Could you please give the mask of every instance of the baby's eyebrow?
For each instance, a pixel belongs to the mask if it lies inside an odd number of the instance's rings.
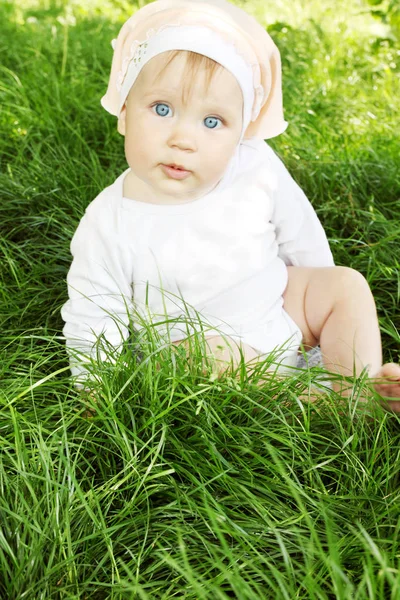
[[[181,91],[174,88],[154,88],[150,90],[143,94],[143,99],[151,96],[160,96],[165,95],[176,96]],[[210,105],[215,105],[213,106],[221,105],[222,100],[216,98],[212,96],[207,96],[204,100]],[[228,101],[227,100],[223,100],[224,104]]]
[[[176,89],[162,88],[153,88],[153,89],[149,91],[144,94],[143,95],[144,98],[155,95],[169,94],[173,94],[177,91]]]

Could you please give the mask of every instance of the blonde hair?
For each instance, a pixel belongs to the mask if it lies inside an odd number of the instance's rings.
[[[159,72],[158,78],[177,57],[183,53],[186,58],[186,62],[183,77],[182,102],[185,104],[191,91],[193,83],[200,71],[205,72],[206,78],[205,91],[207,92],[214,76],[218,70],[224,68],[219,63],[208,57],[192,51],[184,50],[172,50],[164,53],[167,59],[166,62]]]

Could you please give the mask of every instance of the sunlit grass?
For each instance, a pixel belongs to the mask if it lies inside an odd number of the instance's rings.
[[[10,599],[166,599],[366,599],[397,600],[400,594],[399,495],[399,418],[361,400],[366,389],[365,377],[349,382],[353,392],[346,403],[329,390],[317,404],[304,401],[323,374],[318,366],[296,371],[284,380],[266,376],[264,363],[249,377],[243,364],[219,380],[169,345],[160,347],[151,327],[142,341],[141,356],[129,344],[113,364],[93,363],[95,401],[72,388],[59,311],[67,296],[65,277],[70,263],[69,242],[87,204],[125,168],[122,141],[113,118],[99,106],[106,87],[112,52],[110,42],[136,5],[122,1],[20,1],[0,3],[0,37],[2,44],[0,103],[1,260],[0,265],[0,597]],[[381,325],[386,360],[399,361],[400,240],[399,201],[400,196],[398,123],[399,105],[399,20],[396,3],[279,1],[272,3],[254,0],[240,3],[268,27],[282,54],[286,133],[271,142],[314,204],[328,234],[336,262],[362,271],[374,291]]]

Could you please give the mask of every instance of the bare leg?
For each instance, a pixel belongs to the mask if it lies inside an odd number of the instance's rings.
[[[235,369],[240,363],[241,355],[237,342],[228,336],[225,339],[221,336],[212,336],[206,337],[207,353],[213,364],[213,372],[217,377],[227,370],[232,360]],[[245,363],[254,366],[260,360],[261,354],[248,345],[243,343],[240,344],[243,354]],[[188,339],[178,340],[172,343],[177,346],[183,345],[190,359],[190,343]]]
[[[374,299],[367,282],[361,274],[352,269],[344,267],[314,268],[288,267],[289,281],[284,294],[284,307],[303,332],[303,342],[305,347],[314,347],[319,341],[325,366],[329,370],[346,376],[359,375],[365,367],[375,388],[382,396],[394,398],[390,403],[391,410],[400,411],[400,366],[392,363],[382,365],[382,352],[380,334]],[[333,383],[334,390],[346,395],[340,383]]]

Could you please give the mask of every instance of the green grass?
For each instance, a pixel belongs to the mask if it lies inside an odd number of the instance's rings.
[[[366,383],[363,376],[351,382],[353,393],[346,403],[331,391],[319,405],[298,401],[322,375],[318,367],[296,372],[283,382],[273,377],[256,386],[265,365],[249,378],[241,364],[238,382],[228,373],[219,382],[188,365],[182,355],[168,347],[159,348],[149,327],[139,362],[128,346],[113,366],[94,363],[96,406],[73,390],[64,346],[60,309],[67,297],[65,278],[70,264],[69,242],[87,204],[125,168],[123,145],[114,119],[99,106],[105,90],[112,56],[110,42],[132,9],[125,1],[24,0],[0,2],[0,165],[1,201],[0,324],[0,597],[6,599],[228,599],[392,599],[400,598],[399,418],[370,403],[366,415],[359,401]],[[400,15],[396,2],[315,2],[254,0],[238,3],[267,25],[282,54],[285,112],[290,128],[271,143],[312,201],[326,229],[337,264],[354,267],[366,277],[376,298],[386,361],[399,361],[400,152],[398,117],[400,110]],[[83,418],[87,408],[96,410],[92,418]]]

